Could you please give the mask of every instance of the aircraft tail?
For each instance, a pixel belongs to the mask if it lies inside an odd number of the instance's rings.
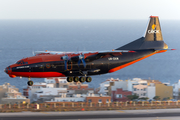
[[[148,26],[146,30],[145,36],[142,37],[121,47],[120,47],[115,50],[139,50],[152,49],[159,50],[164,49],[168,49],[168,46],[164,43],[161,30],[160,24],[158,16],[150,16],[150,18]]]

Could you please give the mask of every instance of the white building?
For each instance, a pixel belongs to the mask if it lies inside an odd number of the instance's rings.
[[[150,84],[147,88],[147,96],[149,99],[153,99],[156,95],[156,88],[154,83],[150,83]]]
[[[106,81],[101,83],[100,86],[98,94],[99,93],[107,96],[108,92],[114,91],[119,88],[123,89],[121,90],[132,91],[133,94],[136,94],[140,97],[138,98],[149,97],[147,98],[152,99],[155,95],[155,84],[147,83],[150,81],[146,80],[142,80],[141,78],[133,78],[132,80],[130,79],[126,80],[122,80],[116,79],[110,78],[112,79],[107,79]],[[109,84],[112,82],[113,82],[113,84]],[[112,94],[110,93],[109,93],[110,96]]]
[[[46,88],[46,83],[34,83],[33,86],[28,86],[28,88],[23,90],[25,91],[26,89],[27,96],[30,100],[30,102],[33,102],[33,94],[37,92],[37,91],[41,91],[42,88]]]
[[[109,87],[111,82],[115,82],[116,84],[115,83],[112,89],[116,89],[116,87],[121,88],[119,87],[126,87],[127,85],[124,86],[124,82],[123,84],[124,81],[123,80],[119,80],[119,78],[116,79],[112,78],[111,79],[107,79],[107,80],[101,83],[100,84],[99,91],[98,92],[99,94],[108,95],[109,89],[108,91],[108,87]],[[125,89],[127,88],[123,88]]]
[[[54,96],[58,96],[59,94],[60,93],[66,91],[67,94],[67,90],[68,84],[66,80],[66,78],[59,77],[61,78],[45,78],[44,81],[46,82],[37,82],[32,85],[34,86],[29,86],[25,89],[23,89],[23,92],[26,96],[27,97],[29,98],[31,102],[37,101],[39,99],[43,96],[43,97],[46,96],[50,95]],[[64,87],[66,88],[61,88]]]
[[[30,100],[28,99],[19,92],[19,89],[14,86],[10,85],[10,83],[6,83],[2,85],[0,85],[0,104],[13,104],[17,103],[15,104],[20,103],[30,103]]]
[[[59,96],[63,98],[65,98],[67,93],[67,88],[41,88],[40,90],[35,92],[32,97],[32,103],[34,101],[38,101],[40,99],[51,99],[51,97],[55,97]]]
[[[133,92],[133,93],[138,95],[140,99],[141,98],[148,97],[149,99],[153,99],[153,97],[154,97],[156,93],[155,92],[155,84],[153,83],[149,83],[148,85],[148,80],[144,80],[140,78],[133,78],[132,80],[128,80],[128,90]]]
[[[88,84],[83,84],[79,82],[77,83],[74,82],[68,83],[66,79],[67,78],[45,78],[45,82],[34,83],[34,85],[32,86],[28,86],[28,88],[24,89],[23,90],[24,95],[29,98],[31,102],[39,102],[50,101],[52,99],[59,100],[59,99],[63,100],[62,99],[66,100],[66,97],[72,97],[74,93],[75,94],[79,94],[94,93],[94,89],[90,88],[88,88]],[[78,97],[78,99],[74,101],[80,101]]]
[[[123,91],[128,90],[128,81],[126,80],[122,81],[124,80],[118,80],[120,81],[115,81],[114,84],[115,85],[111,87],[111,91],[116,91],[118,87],[119,88],[122,88],[122,90],[125,90]]]
[[[86,93],[88,94],[73,94],[73,96],[72,97],[68,97],[62,98],[64,97],[56,97],[52,99],[50,100],[52,101],[45,101],[48,102],[92,102],[90,101],[86,101],[87,97],[91,97],[94,98],[92,97],[96,98],[94,99],[99,98],[100,102],[99,100],[99,103],[102,103],[102,100],[100,100],[104,97],[109,97],[109,96],[98,94],[90,93]],[[111,102],[109,101],[111,100],[107,99],[106,103]]]
[[[85,102],[85,100],[87,95],[85,94],[73,94],[73,96],[71,97],[56,97],[53,99],[51,99],[51,102]],[[48,102],[47,100],[46,102]]]
[[[172,85],[173,87],[173,97],[177,99],[178,99],[180,91],[180,79],[178,82]]]

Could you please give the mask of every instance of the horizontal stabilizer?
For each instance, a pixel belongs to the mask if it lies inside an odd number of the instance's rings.
[[[117,50],[136,50],[151,49],[162,49],[164,46],[164,41],[145,41],[145,37],[142,37],[132,42],[121,47],[116,49]]]

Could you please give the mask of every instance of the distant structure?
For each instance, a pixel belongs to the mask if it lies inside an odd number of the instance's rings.
[[[39,102],[39,103],[51,100],[52,99],[55,97],[61,97],[66,96],[67,90],[69,84],[66,80],[66,78],[45,78],[44,82],[39,82],[39,83],[37,82],[33,84],[35,85],[31,86],[27,86],[27,88],[24,88],[23,91],[23,95],[30,99],[31,103],[34,102]]]
[[[111,96],[112,101],[116,101],[121,102],[119,101],[125,102],[130,100],[126,97],[129,95],[132,95],[132,92],[130,91],[123,90],[122,88],[118,88],[114,91],[112,91]]]
[[[108,79],[100,84],[100,87],[95,90],[93,88],[89,88],[87,84],[82,83],[78,82],[67,82],[66,77],[62,77],[58,78],[45,78],[44,82],[36,83],[35,82],[33,86],[27,86],[27,88],[23,88],[23,95],[30,99],[30,102],[35,102],[39,103],[46,102],[92,102],[100,103],[103,102],[107,103],[113,101],[120,101],[124,102],[126,101],[130,101],[127,96],[135,94],[139,96],[139,98],[153,99],[155,96],[159,96],[160,100],[171,99],[173,98],[173,87],[168,84],[170,83],[162,83],[158,80],[148,80],[139,78],[135,78],[126,80],[121,80],[118,78],[116,79],[112,78]]]
[[[126,101],[128,100],[127,95],[130,95],[135,94],[139,96],[139,98],[145,98],[152,99],[156,96],[158,96],[162,99],[161,100],[169,98],[173,99],[172,98],[172,86],[169,86],[169,83],[162,83],[158,80],[145,80],[140,78],[136,78],[125,80],[120,80],[118,77],[117,79],[111,78],[112,79],[108,79],[100,84],[100,87],[95,90],[100,94],[108,95],[112,97],[112,101]]]
[[[173,84],[172,87],[173,85],[173,97],[176,99],[180,99],[180,79],[178,82]]]
[[[26,97],[30,99],[31,102],[39,102],[37,103],[46,102],[86,102],[84,101],[89,102],[109,102],[111,101],[111,97],[106,95],[98,94],[94,94],[94,89],[92,88],[88,88],[88,84],[83,84],[79,82],[67,82],[66,77],[62,77],[58,78],[45,78],[45,82],[38,83],[34,83],[34,85],[32,86],[28,86],[28,87],[23,89],[23,93]]]
[[[156,89],[156,96],[160,96],[160,100],[164,100],[173,99],[173,86],[168,86],[168,84],[157,84],[155,85]]]
[[[26,103],[30,103],[30,100],[28,99],[19,92],[19,89],[14,86],[10,85],[10,83],[6,83],[2,85],[0,85],[0,104],[13,104]]]

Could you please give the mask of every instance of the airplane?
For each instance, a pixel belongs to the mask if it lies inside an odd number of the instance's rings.
[[[94,75],[98,75],[115,72],[116,71],[135,63],[146,58],[158,53],[167,52],[168,48],[167,44],[163,40],[162,34],[160,26],[159,17],[157,16],[149,16],[149,23],[144,36],[143,36],[138,39],[114,50],[107,51],[89,52],[67,52],[45,51],[41,51],[35,52],[35,56],[24,58],[9,66],[4,70],[9,76],[13,78],[18,76],[19,77],[26,77],[30,80],[26,83],[30,86],[34,85],[32,80],[31,82],[31,78],[37,78],[60,77],[67,77],[67,81],[70,82],[74,81],[75,82],[90,82],[93,80],[90,76]]]

